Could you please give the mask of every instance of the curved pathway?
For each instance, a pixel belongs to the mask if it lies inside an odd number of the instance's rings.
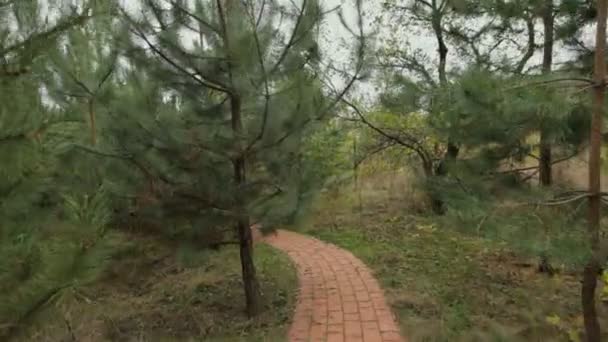
[[[289,342],[404,342],[399,333],[399,328],[378,284],[367,267],[349,252],[314,238],[291,232],[279,230],[275,235],[267,236],[264,240],[271,245],[287,253],[296,265],[300,286],[296,308],[289,334]]]

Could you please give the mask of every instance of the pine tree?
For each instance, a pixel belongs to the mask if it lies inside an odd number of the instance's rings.
[[[131,64],[137,66],[137,75],[131,74],[132,91],[139,96],[121,97],[125,102],[114,107],[111,126],[107,133],[115,143],[115,148],[107,153],[134,165],[149,178],[155,203],[163,209],[157,212],[166,217],[180,217],[194,227],[232,224],[240,248],[243,282],[248,314],[252,317],[260,311],[259,287],[253,262],[252,219],[269,229],[294,209],[285,208],[285,203],[291,204],[296,193],[290,174],[296,161],[303,130],[309,124],[332,114],[334,107],[360,77],[363,66],[363,28],[350,29],[357,40],[353,65],[349,73],[333,63],[325,65],[317,39],[325,14],[319,1],[307,0],[298,5],[285,7],[274,1],[265,2],[219,0],[188,3],[180,1],[142,1],[142,17],[123,9],[133,37],[128,49]],[[343,78],[344,84],[341,90],[326,86],[326,75],[336,75]],[[278,18],[289,21],[293,26],[285,33]],[[124,108],[140,108],[137,112],[126,113]],[[184,41],[187,31],[193,41]],[[360,0],[357,7],[361,16]]]
[[[516,64],[503,70],[517,74],[536,74],[537,66],[528,66],[530,60],[539,48],[542,48],[542,62],[539,72],[547,77],[551,77],[553,69],[553,58],[555,46],[560,43],[571,45],[576,36],[580,34],[586,20],[581,20],[589,9],[587,1],[571,0],[561,1],[545,0],[540,2],[536,1],[512,2],[499,3],[496,7],[497,12],[502,19],[509,23],[509,31],[516,36],[516,23],[524,21],[527,27],[527,43],[523,49],[521,57]],[[541,121],[538,126],[540,135],[538,160],[539,182],[541,186],[550,186],[552,182],[552,167],[554,158],[552,148],[554,138],[551,131],[551,123],[545,123]],[[539,17],[543,27],[542,44],[538,44],[537,33],[534,25]]]
[[[104,160],[100,161],[97,156],[87,152],[83,147],[93,148],[99,144],[99,116],[105,116],[108,102],[113,93],[117,78],[119,48],[116,37],[121,37],[121,20],[115,16],[117,7],[111,1],[101,3],[93,2],[90,8],[92,18],[82,25],[69,31],[58,40],[55,48],[48,52],[49,63],[47,67],[44,82],[46,93],[54,106],[61,109],[70,123],[63,124],[66,129],[63,146],[57,150],[63,167],[74,176],[57,183],[66,191],[76,191],[93,196],[104,182],[102,175],[108,161]]]
[[[494,19],[499,16],[492,3],[471,1],[454,2],[446,1],[407,0],[397,1],[383,1],[384,12],[383,18],[391,29],[392,37],[384,43],[385,47],[380,55],[380,65],[388,68],[389,78],[386,87],[385,106],[390,110],[407,115],[409,110],[425,112],[432,116],[441,116],[440,110],[434,97],[449,87],[451,70],[449,59],[451,48],[462,57],[473,57],[471,62],[486,66],[492,66],[492,54],[507,41],[503,36],[508,27],[505,23],[500,22],[496,24]],[[442,138],[443,154],[436,162],[434,157],[423,157],[423,164],[432,164],[432,183],[448,175],[449,165],[454,163],[460,153],[459,143],[452,136],[448,135]],[[405,25],[421,30],[432,35],[437,43],[437,54],[429,57],[421,51],[410,51],[402,46],[407,46],[408,42],[403,40],[402,29]],[[431,190],[434,213],[441,214],[445,212],[439,191]],[[487,39],[491,40],[490,47],[485,48],[483,43]],[[480,22],[477,28],[471,28],[470,22]],[[411,100],[416,102],[417,108],[410,108]],[[429,68],[430,61],[434,64],[435,70]]]
[[[87,219],[83,216],[82,203],[67,194],[61,199],[53,185],[61,172],[55,149],[56,133],[61,131],[63,113],[50,107],[43,88],[47,60],[43,57],[65,32],[85,22],[89,17],[88,8],[74,9],[65,14],[64,8],[49,7],[49,15],[56,14],[54,22],[42,17],[42,4],[37,1],[0,1],[0,215],[0,254],[4,262],[0,268],[0,337],[6,338],[19,329],[20,324],[61,293],[63,289],[73,286],[77,281],[84,282],[93,280],[108,257],[110,248],[101,238],[99,229],[105,225],[105,215],[91,216]],[[57,208],[71,205],[70,216],[64,220],[56,218]],[[101,196],[88,203],[98,209],[105,207]]]
[[[122,34],[116,28],[120,28],[120,22],[112,14],[116,9],[111,0],[102,4],[95,3],[91,11],[94,18],[85,24],[71,30],[58,42],[58,46],[50,51],[50,57],[52,61],[51,75],[45,85],[51,98],[63,108],[70,111],[86,113],[90,131],[90,145],[96,145],[97,141],[96,115],[98,102],[104,98],[104,91],[117,68],[118,48],[115,38]]]

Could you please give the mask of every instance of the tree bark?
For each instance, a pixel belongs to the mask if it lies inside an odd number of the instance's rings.
[[[438,72],[439,82],[442,86],[447,84],[447,77],[446,70],[448,49],[443,35],[442,22],[443,12],[442,14],[441,9],[436,7],[436,3],[433,1],[432,26],[437,41],[438,47],[439,62],[438,67]]]
[[[230,82],[230,88],[227,94],[230,99],[231,121],[236,154],[232,160],[235,186],[234,203],[237,216],[236,227],[239,239],[240,257],[244,290],[246,301],[246,309],[248,317],[254,317],[260,312],[261,308],[260,292],[253,257],[254,252],[252,231],[250,225],[250,219],[242,191],[246,188],[246,157],[243,145],[242,101],[233,81],[233,71],[234,67],[231,52],[230,39],[228,29],[228,20],[234,16],[230,16],[234,0],[216,0],[217,10],[221,25],[222,38],[224,42],[228,64],[228,74]]]
[[[248,317],[255,317],[260,311],[260,292],[253,257],[253,242],[252,231],[250,225],[250,219],[245,207],[242,191],[246,185],[246,169],[244,152],[241,150],[242,128],[241,105],[241,100],[237,94],[230,94],[232,129],[234,133],[237,144],[238,154],[233,161],[235,188],[235,208],[238,214],[237,225],[237,229],[239,238],[240,256],[243,283],[246,301],[246,309]]]
[[[260,291],[255,265],[253,259],[253,238],[248,215],[243,215],[243,217],[239,218],[237,224],[239,239],[239,248],[243,283],[246,302],[246,309],[248,317],[255,317],[260,313],[261,309]]]
[[[96,121],[96,116],[95,112],[94,99],[90,99],[88,103],[89,115],[90,124],[91,136],[91,142],[93,146],[96,146],[97,142]]]
[[[543,11],[544,41],[542,70],[543,74],[549,74],[552,69],[554,38],[554,29],[553,0],[544,0]],[[548,138],[546,129],[541,127],[540,134],[540,147],[539,170],[539,181],[542,186],[550,186],[552,183],[552,148],[551,143]]]
[[[543,186],[547,187],[552,185],[552,147],[546,136],[548,134],[543,130],[541,130],[540,135],[540,146],[539,169],[539,183]]]
[[[600,179],[602,130],[602,120],[604,109],[604,94],[606,87],[606,67],[605,63],[606,37],[607,0],[597,0],[597,17],[596,46],[594,68],[594,77],[595,87],[593,93],[593,110],[590,137],[589,172],[589,203],[588,232],[592,251],[592,255],[584,270],[581,297],[586,338],[587,342],[599,342],[602,338],[595,303],[595,293],[600,266],[598,258],[601,196],[601,183]]]
[[[439,163],[435,169],[435,176],[444,177],[448,175],[448,164],[452,161],[456,160],[460,150],[458,146],[451,141],[448,141],[447,146],[447,150],[443,159]],[[445,214],[445,206],[442,199],[436,194],[432,194],[432,208],[434,213],[440,215]]]
[[[433,11],[432,26],[438,44],[437,49],[439,57],[438,71],[439,83],[442,87],[448,85],[447,71],[446,71],[448,50],[443,33],[442,22],[443,17],[442,6],[437,7],[435,1],[433,1]],[[448,172],[447,165],[451,160],[455,160],[457,157],[459,152],[459,148],[450,137],[447,143],[447,149],[446,153],[435,170],[435,176],[445,177]],[[431,199],[432,205],[432,209],[435,214],[442,215],[445,213],[445,206],[443,200],[436,194],[432,194]]]

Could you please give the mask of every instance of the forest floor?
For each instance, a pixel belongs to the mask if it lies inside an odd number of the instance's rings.
[[[244,302],[237,246],[227,246],[217,250],[206,250],[198,252],[182,249],[175,253],[175,247],[152,238],[145,238],[138,234],[124,234],[120,254],[115,256],[110,269],[103,278],[95,284],[66,291],[32,319],[27,328],[14,341],[71,341],[187,341],[234,342],[238,341],[273,342],[284,340],[294,308],[297,285],[297,275],[287,255],[265,244],[257,245],[255,259],[263,293],[264,311],[256,320],[248,320],[244,312]]]
[[[313,236],[349,251],[366,265],[378,281],[404,335],[409,342],[424,341],[580,341],[582,326],[579,273],[565,269],[552,277],[536,272],[537,259],[525,257],[496,242],[461,234],[445,226],[445,222],[416,210],[417,200],[411,193],[399,193],[404,184],[383,184],[373,181],[363,189],[361,199],[355,198],[351,187],[334,194],[326,193],[316,202],[314,214],[294,230]],[[175,246],[140,234],[122,233],[120,252],[114,259],[110,269],[98,283],[66,291],[32,319],[14,341],[191,341],[230,342],[235,341],[270,342],[285,341],[295,307],[298,282],[296,271],[288,255],[265,244],[257,244],[255,256],[264,299],[264,313],[255,320],[245,319],[238,250],[234,245],[215,250],[196,251]],[[608,304],[597,302],[603,327],[608,327]]]
[[[350,187],[342,193],[326,195],[325,199],[317,202],[315,217],[302,224],[300,231],[317,237],[351,251],[371,268],[382,286],[403,331],[410,341],[580,341],[582,328],[579,275],[573,271],[563,271],[552,277],[536,272],[537,259],[526,258],[511,251],[507,246],[483,239],[461,234],[440,224],[436,217],[417,213],[411,208],[416,206],[415,199],[396,195],[398,187],[376,183],[364,188],[361,205]],[[608,326],[608,305],[598,301],[602,327]]]

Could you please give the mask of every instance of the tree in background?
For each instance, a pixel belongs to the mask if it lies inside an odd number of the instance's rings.
[[[455,3],[447,1],[416,1],[383,1],[384,10],[381,16],[381,22],[391,30],[387,34],[388,38],[380,41],[379,65],[383,70],[380,75],[386,75],[382,87],[384,107],[402,116],[414,112],[424,113],[430,116],[442,115],[436,98],[449,85],[454,66],[449,63],[450,44],[461,57],[471,57],[471,62],[486,66],[494,65],[492,55],[509,41],[504,36],[509,26],[499,20],[500,16],[491,4],[484,2],[467,1]],[[447,175],[449,167],[459,155],[459,144],[447,130],[443,132],[446,136],[436,136],[438,143],[433,153],[422,152],[418,143],[414,144],[419,155],[424,155],[426,173],[435,176],[431,180],[439,180]],[[410,50],[407,32],[412,29],[431,34],[436,40],[437,52],[436,56],[428,56],[420,50]],[[439,190],[431,190],[433,210],[441,215],[445,210]],[[432,181],[428,184],[432,188],[437,188],[438,184]],[[413,132],[401,132],[411,137]],[[435,71],[428,66],[434,63]],[[439,159],[432,154],[436,153],[440,154]],[[399,143],[407,149],[412,148]]]
[[[97,141],[96,115],[98,102],[103,96],[110,79],[117,68],[119,47],[116,43],[116,37],[120,37],[121,33],[116,29],[121,27],[120,23],[117,18],[111,15],[116,9],[111,0],[102,4],[95,2],[95,7],[91,9],[95,18],[75,29],[69,31],[58,43],[56,48],[50,51],[50,57],[52,61],[52,69],[46,85],[49,94],[56,103],[66,110],[83,113],[88,121],[90,132],[90,145],[96,145]]]
[[[597,20],[593,86],[593,107],[590,138],[589,165],[589,213],[588,232],[591,248],[591,256],[584,270],[581,294],[586,338],[590,342],[599,342],[602,338],[595,305],[595,292],[597,284],[597,278],[602,265],[606,263],[606,257],[600,256],[608,253],[600,249],[600,242],[601,199],[602,201],[600,174],[601,176],[601,152],[603,121],[605,113],[606,69],[606,30],[608,11],[608,3],[604,0],[597,0]]]

